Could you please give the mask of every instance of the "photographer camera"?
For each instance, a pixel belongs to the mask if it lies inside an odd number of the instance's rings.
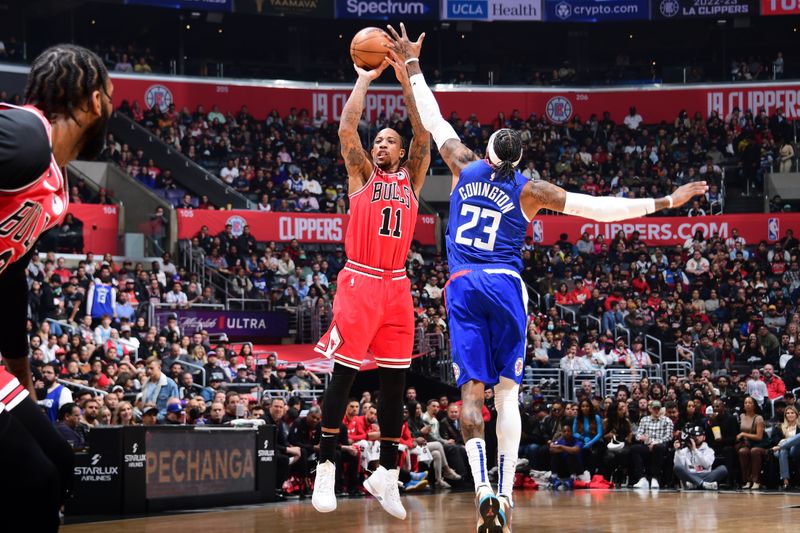
[[[705,443],[705,431],[701,425],[690,425],[682,432],[681,439],[676,441],[674,445],[676,450],[674,461],[674,472],[681,482],[685,490],[699,489],[712,490],[717,490],[719,482],[727,477],[727,470],[724,465],[712,469],[715,458],[715,451]]]

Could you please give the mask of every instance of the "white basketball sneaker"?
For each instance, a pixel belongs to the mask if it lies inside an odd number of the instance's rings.
[[[478,488],[475,498],[477,510],[477,524],[476,533],[502,533],[503,529],[503,523],[500,517],[500,501],[489,486],[485,485]]]
[[[317,465],[316,474],[312,499],[312,503],[317,512],[326,513],[334,511],[337,507],[337,503],[335,493],[336,467],[331,461],[326,461]]]
[[[370,494],[378,500],[385,511],[397,518],[402,519],[406,519],[406,512],[400,499],[398,483],[399,469],[386,470],[383,466],[379,466],[369,478],[365,480],[363,484]]]

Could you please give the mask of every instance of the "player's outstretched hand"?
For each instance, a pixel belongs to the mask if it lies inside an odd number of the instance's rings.
[[[680,207],[696,196],[704,195],[708,190],[708,184],[704,181],[698,181],[686,184],[678,188],[671,194],[673,203],[673,207]]]
[[[421,48],[426,34],[423,32],[416,41],[412,42],[408,36],[404,25],[401,21],[400,26],[401,32],[400,36],[395,29],[391,25],[387,25],[387,27],[391,41],[387,43],[387,47],[396,53],[402,63],[411,58],[419,58],[421,53]]]
[[[406,67],[404,63],[397,55],[393,50],[389,50],[387,57],[388,63],[393,67],[397,80],[403,85],[409,83],[409,79]]]
[[[372,70],[368,71],[354,64],[354,68],[360,78],[363,78],[370,82],[378,78],[389,65],[388,59],[385,59],[382,64],[378,67]]]

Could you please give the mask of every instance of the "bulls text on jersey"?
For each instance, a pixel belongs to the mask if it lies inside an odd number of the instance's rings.
[[[411,208],[411,191],[408,185],[401,185],[396,182],[385,182],[377,181],[373,183],[373,192],[371,198],[372,203],[384,200],[387,201],[396,201],[407,208]]]

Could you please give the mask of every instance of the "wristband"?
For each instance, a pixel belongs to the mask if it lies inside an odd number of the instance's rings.
[[[407,59],[406,59],[404,63],[407,65],[408,65],[413,62],[419,62],[419,58],[417,57],[412,57]]]
[[[673,200],[671,195],[669,195],[665,197],[669,202],[669,208],[671,209],[673,206]]]

